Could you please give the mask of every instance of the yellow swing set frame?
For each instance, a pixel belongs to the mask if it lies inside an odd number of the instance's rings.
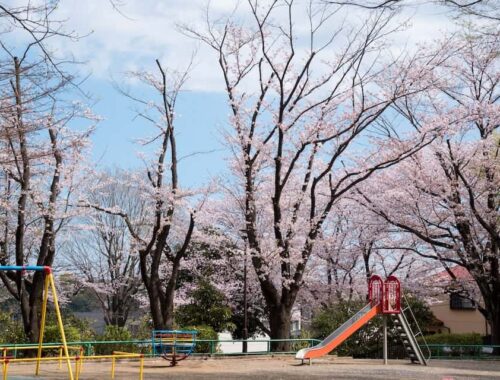
[[[44,275],[44,281],[43,298],[41,314],[41,320],[38,344],[35,375],[39,376],[40,367],[40,363],[42,360],[43,341],[45,329],[47,312],[47,306],[49,298],[49,287],[52,294],[52,299],[57,319],[58,328],[61,336],[61,341],[63,350],[64,358],[67,364],[69,379],[74,380],[73,372],[67,343],[65,335],[63,322],[53,275],[52,268],[47,266],[0,266],[0,271],[29,271],[42,272]],[[6,374],[5,371],[7,370],[4,358],[4,367],[3,365],[4,378]]]

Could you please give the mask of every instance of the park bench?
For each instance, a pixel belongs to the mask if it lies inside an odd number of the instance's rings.
[[[193,353],[196,345],[196,341],[197,331],[191,330],[154,330],[152,333],[152,344],[153,356],[159,356],[171,362],[171,366],[175,366],[177,362],[185,359]]]

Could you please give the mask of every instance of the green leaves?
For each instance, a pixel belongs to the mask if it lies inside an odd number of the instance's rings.
[[[228,304],[225,296],[219,290],[209,283],[205,281],[200,281],[195,289],[188,293],[191,298],[191,303],[184,305],[178,306],[175,317],[176,324],[183,327],[190,325],[204,325],[212,327],[216,332],[220,332],[228,330],[232,331],[235,327],[231,321],[232,317],[232,311]]]

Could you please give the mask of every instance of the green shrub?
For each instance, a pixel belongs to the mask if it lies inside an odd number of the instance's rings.
[[[303,341],[293,342],[291,346],[291,351],[298,351],[303,348],[309,348],[311,345],[311,340],[313,339],[312,334],[310,331],[306,330],[302,330],[298,339],[309,339]]]
[[[96,339],[96,334],[90,323],[87,319],[80,318],[69,312],[68,313],[64,313],[63,317],[63,321],[65,326],[69,325],[77,329],[79,333],[81,341],[90,341]],[[68,342],[70,340],[67,338]]]
[[[127,326],[131,332],[134,339],[141,340],[150,340],[152,335],[153,328],[149,313],[139,319],[132,322]]]
[[[231,322],[232,318],[232,312],[225,295],[212,285],[206,281],[200,281],[195,289],[189,292],[188,296],[192,299],[191,303],[179,306],[176,311],[175,316],[176,323],[184,326],[188,325],[205,326],[209,326],[218,333],[226,330],[233,331],[236,326]]]
[[[27,342],[21,322],[15,319],[12,313],[8,312],[0,312],[0,343],[18,343],[18,344]]]
[[[98,337],[98,341],[128,341],[132,340],[132,335],[127,328],[118,326],[108,325],[105,329],[104,333]],[[137,345],[130,343],[112,343],[108,344],[95,344],[95,355],[107,355],[112,354],[113,351],[131,352],[139,352],[139,348]]]
[[[182,330],[194,330],[198,331],[196,338],[198,340],[215,340],[212,344],[210,342],[206,342],[196,343],[195,351],[193,352],[200,353],[212,353],[217,352],[219,348],[217,343],[218,337],[217,333],[212,327],[204,325],[197,326],[187,326],[182,328]]]
[[[63,322],[66,340],[68,342],[95,340],[95,332],[91,327],[89,321],[77,317],[68,310],[63,310],[62,315]],[[44,338],[44,342],[51,343],[56,343],[61,342],[59,327],[55,313],[53,310],[48,310]]]
[[[461,345],[482,345],[483,341],[481,335],[477,333],[451,334],[442,333],[444,334],[436,334],[424,337],[428,344],[438,344]],[[423,342],[423,338],[419,338],[419,342]]]
[[[44,338],[44,342],[49,343],[53,343],[62,342],[61,337],[60,330],[58,325],[50,325],[45,327],[45,331]],[[64,328],[65,337],[67,342],[81,341],[81,334],[78,328],[74,326],[69,325],[65,325]]]
[[[14,314],[7,312],[0,312],[0,343],[28,343],[21,321],[15,318]],[[93,340],[95,335],[87,320],[80,319],[70,313],[64,313],[63,318],[66,339],[68,342],[86,340]],[[60,332],[54,312],[51,309],[47,315],[45,331],[43,339],[45,343],[57,343],[61,342]]]
[[[433,356],[441,356],[439,357],[448,356],[477,356],[479,352],[477,347],[461,347],[460,345],[466,346],[473,345],[482,345],[483,343],[481,335],[477,333],[453,334],[448,334],[437,334],[425,337],[427,344],[434,345],[441,345],[436,347],[430,347],[432,357]],[[423,343],[423,339],[419,337],[419,343]]]

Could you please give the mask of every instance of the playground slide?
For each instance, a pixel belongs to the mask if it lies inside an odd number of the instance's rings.
[[[363,308],[343,324],[316,346],[299,350],[296,355],[296,359],[311,359],[320,357],[325,355],[332,351],[375,316],[378,314],[380,305],[372,306],[371,303],[363,307]]]

